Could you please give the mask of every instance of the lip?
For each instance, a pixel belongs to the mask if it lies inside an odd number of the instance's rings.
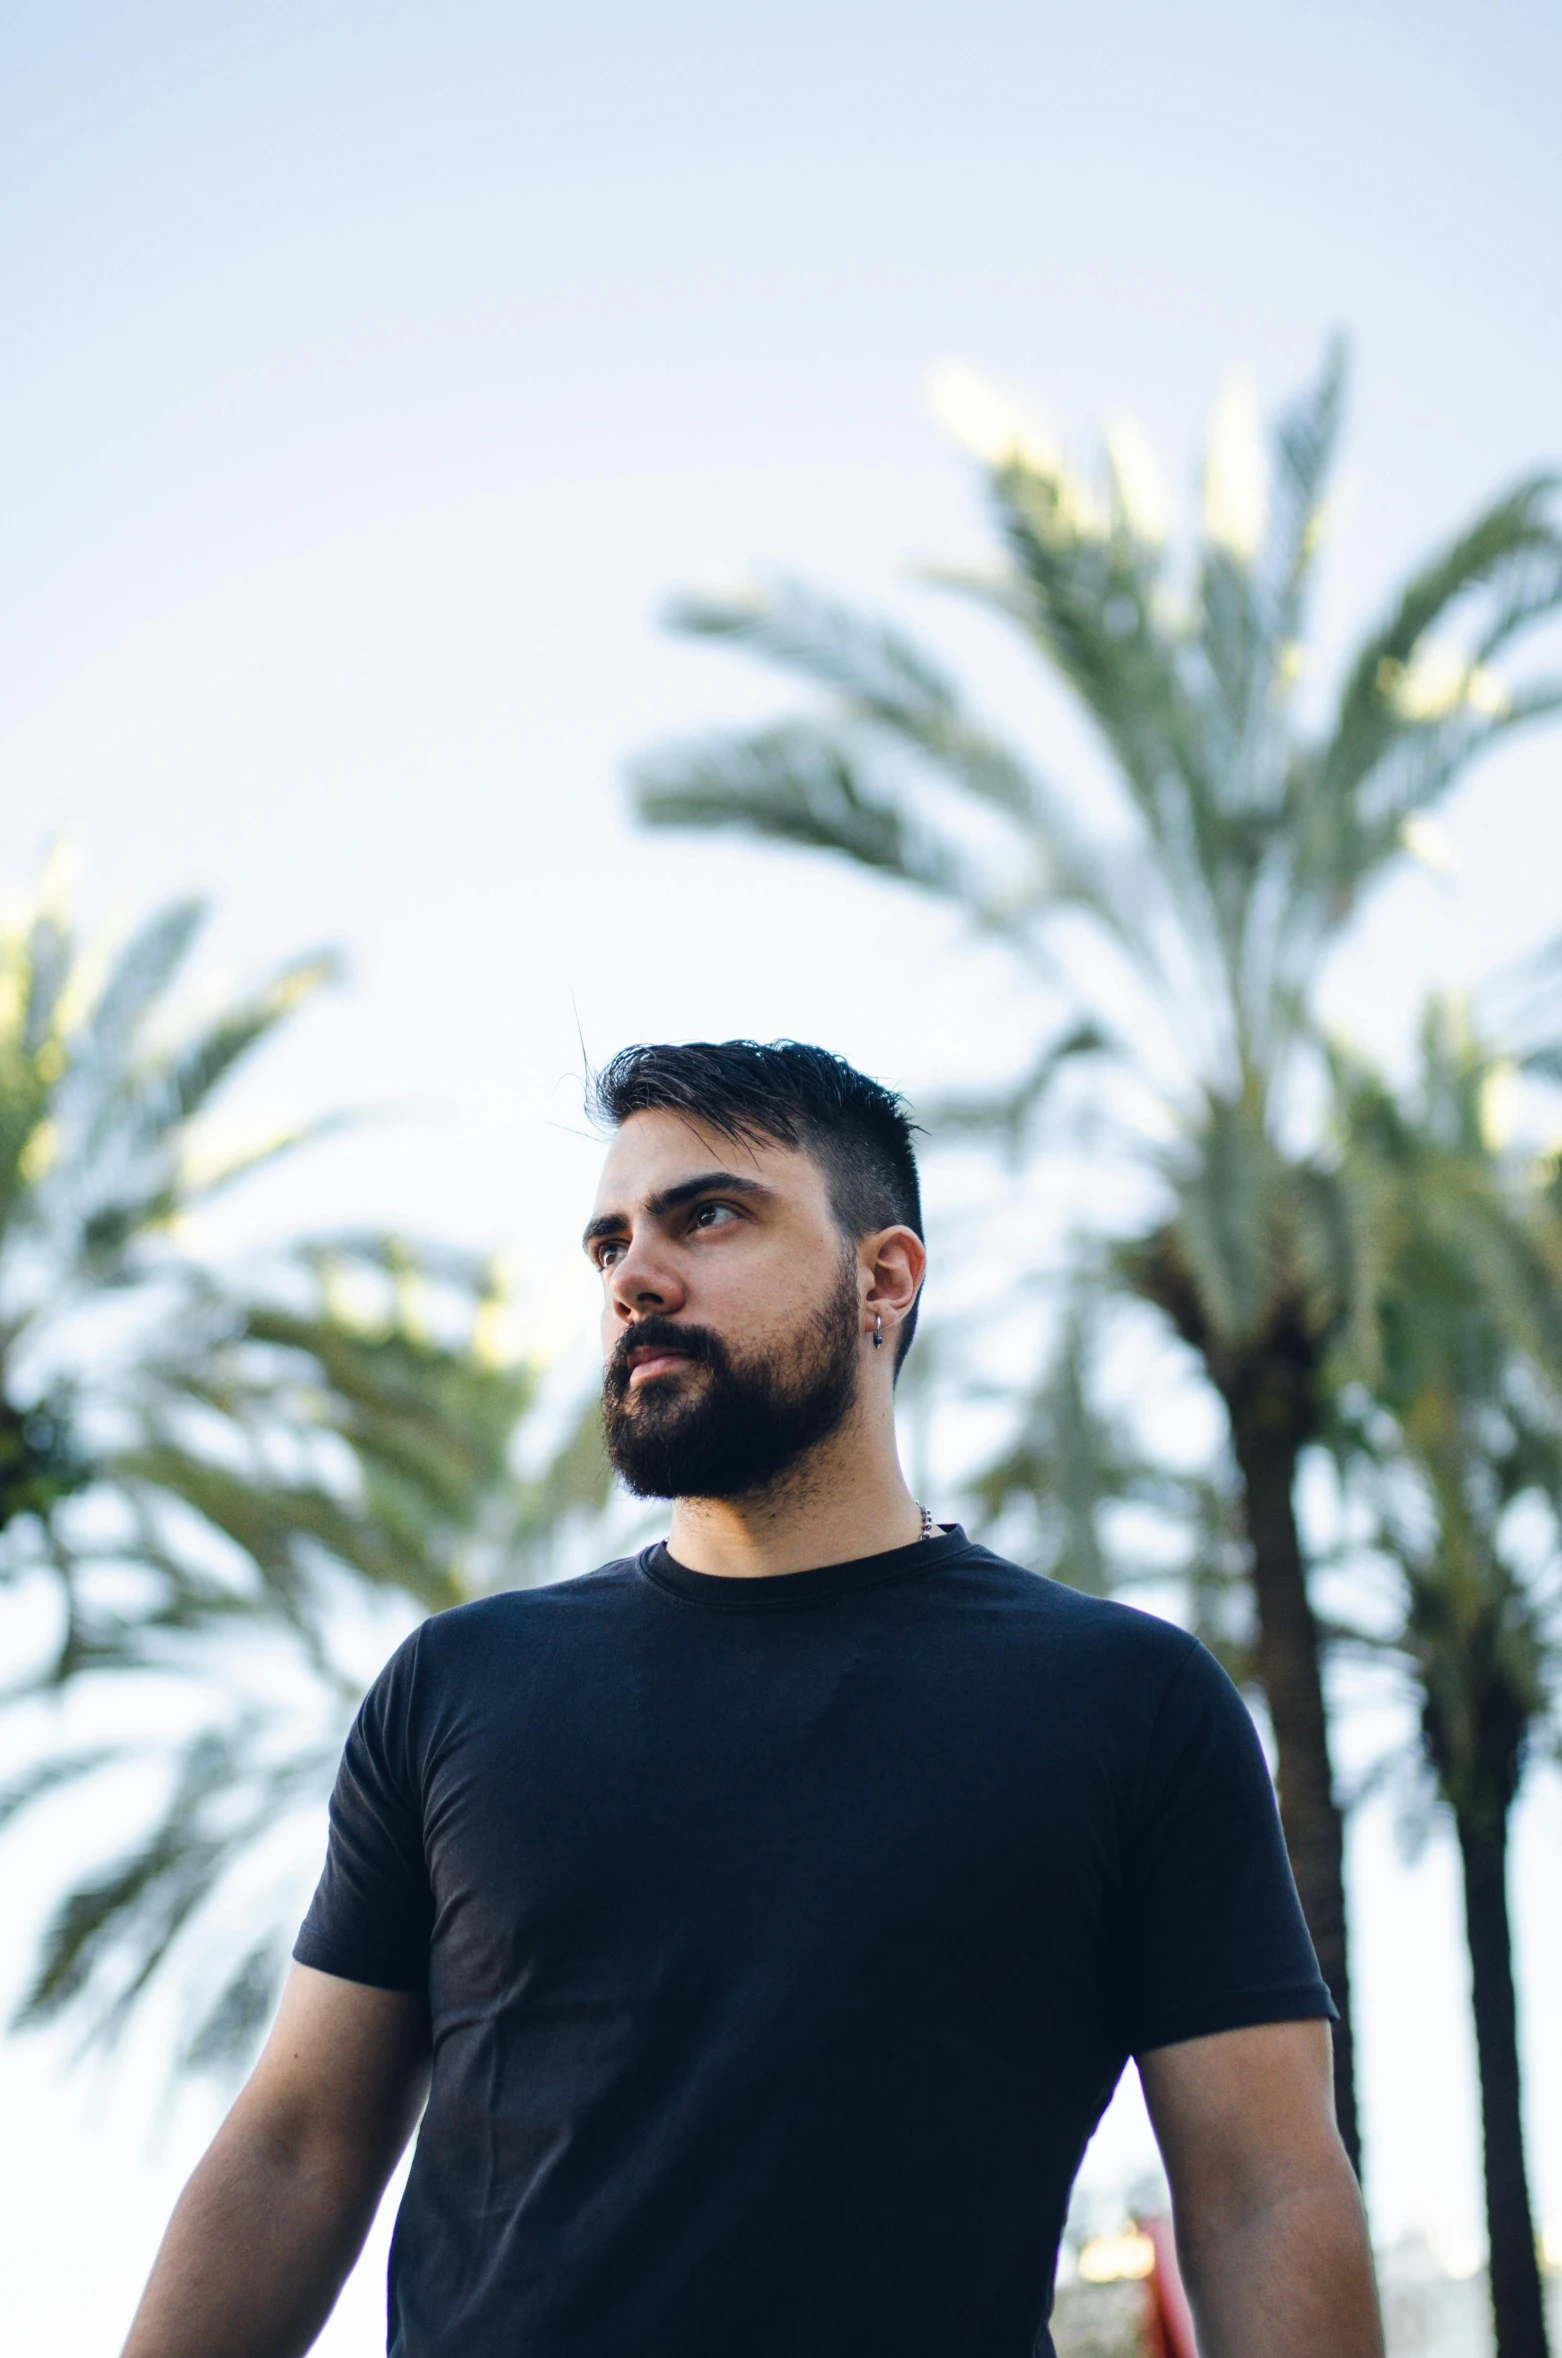
[[[664,1350],[648,1352],[632,1361],[629,1380],[632,1386],[691,1364],[686,1355]]]

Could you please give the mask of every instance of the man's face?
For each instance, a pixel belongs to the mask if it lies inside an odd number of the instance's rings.
[[[617,1133],[603,1172],[585,1247],[603,1275],[604,1427],[610,1455],[630,1488],[652,1496],[733,1497],[761,1490],[840,1424],[855,1399],[864,1332],[859,1264],[834,1223],[823,1173],[808,1155],[764,1139],[734,1140],[670,1112],[632,1116]]]

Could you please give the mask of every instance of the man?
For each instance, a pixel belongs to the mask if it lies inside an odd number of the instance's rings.
[[[1361,2205],[1331,2118],[1328,2001],[1296,1906],[1262,1757],[1242,1703],[1209,1656],[1172,1624],[1047,1583],[932,1523],[902,1481],[892,1424],[893,1373],[912,1332],[925,1261],[911,1132],[898,1100],[820,1049],[735,1043],[625,1050],[597,1084],[613,1138],[585,1245],[602,1276],[606,1441],[631,1489],[673,1501],[669,1541],[570,1584],[483,1600],[425,1623],[371,1689],[343,1757],[326,1866],[266,2052],[174,2213],[126,2358],[284,2358],[318,2333],[428,2091],[392,2252],[390,2349],[400,2358],[1016,2358],[1044,2352],[1057,2244],[1080,2155],[1130,2053],[1137,2058],[1166,2166],[1204,2358],[1376,2358],[1380,2346]]]

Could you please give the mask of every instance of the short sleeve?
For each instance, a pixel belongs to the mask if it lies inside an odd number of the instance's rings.
[[[1191,1642],[1161,1701],[1150,1739],[1136,1822],[1127,1830],[1118,1960],[1126,2042],[1134,2054],[1218,2032],[1272,2022],[1334,2016],[1292,1880],[1267,1765],[1249,1713],[1230,1679],[1203,1647]]]
[[[367,1694],[347,1739],[330,1804],[327,1854],[324,1869],[292,1954],[298,1962],[338,1977],[383,1988],[425,1992],[434,1904],[425,1861],[419,1780],[415,1774],[412,1711],[418,1648],[417,1634],[400,1648]]]

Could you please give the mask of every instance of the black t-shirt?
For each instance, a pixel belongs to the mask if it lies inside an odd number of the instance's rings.
[[[571,1583],[474,1602],[425,1622],[375,1682],[350,1736],[333,1800],[328,1861],[294,1955],[331,1975],[429,1996],[433,2084],[391,2250],[390,2347],[396,2358],[1026,2358],[1052,2348],[1045,2323],[1067,2197],[1084,2147],[1130,2054],[1229,2028],[1330,2013],[1293,1890],[1263,1758],[1243,1702],[1206,1651],[1167,1621],[1070,1591],[1004,1561],[953,1531],[846,1565],[753,1580],[694,1574],[658,1546]]]

